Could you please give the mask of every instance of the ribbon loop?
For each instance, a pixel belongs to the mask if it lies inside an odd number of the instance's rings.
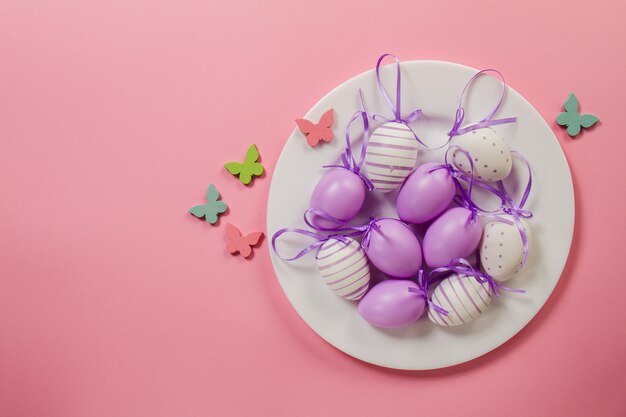
[[[372,119],[379,122],[388,123],[392,123],[392,122],[405,124],[411,131],[418,142],[424,146],[427,147],[420,139],[409,125],[420,117],[422,116],[422,110],[418,108],[409,113],[406,117],[402,117],[401,110],[401,67],[399,58],[395,55],[387,53],[378,58],[375,70],[376,79],[378,87],[382,95],[387,102],[393,114],[393,118],[389,118],[379,115],[372,116]],[[396,80],[395,103],[394,103],[385,89],[382,81],[380,77],[380,68],[383,61],[386,57],[390,57],[394,59],[396,67]]]
[[[494,119],[494,117],[502,105],[506,92],[507,87],[503,75],[498,71],[494,69],[483,69],[473,76],[470,79],[463,89],[459,99],[459,103],[452,128],[448,133],[449,140],[453,137],[482,128],[502,124],[512,123],[517,121],[516,117],[498,119]],[[462,127],[465,116],[465,111],[462,105],[465,94],[472,82],[481,75],[488,72],[493,72],[499,75],[502,81],[502,93],[500,98],[494,109],[485,117],[479,121]]]
[[[501,296],[500,290],[519,293],[525,293],[526,291],[522,289],[518,289],[507,287],[498,282],[491,276],[475,268],[470,262],[463,258],[456,258],[451,260],[450,264],[448,266],[436,268],[431,271],[428,280],[435,280],[432,276],[446,272],[450,272],[474,277],[481,284],[487,283],[490,289],[491,294],[497,297]],[[437,280],[440,280],[444,278],[439,278]]]
[[[309,252],[318,248],[331,239],[339,240],[346,244],[349,244],[349,240],[344,235],[334,235],[326,236],[307,230],[296,228],[283,228],[274,233],[272,237],[272,248],[275,254],[281,259],[285,261],[291,261],[299,259]],[[277,239],[285,233],[295,233],[316,239],[317,241],[309,245],[296,254],[295,256],[287,258],[282,256],[278,251],[276,245]]]
[[[360,89],[359,93],[362,110],[357,111],[350,120],[346,128],[346,147],[341,155],[341,165],[325,165],[324,168],[339,168],[346,169],[356,174],[361,179],[368,190],[372,191],[374,186],[370,179],[361,171],[364,163],[367,147],[369,140],[369,122],[367,113],[365,110],[362,92]],[[364,130],[360,156],[359,160],[357,161],[354,156],[351,145],[350,131],[353,123],[360,118],[362,119]]]
[[[528,236],[521,219],[529,219],[533,217],[533,213],[529,210],[524,208],[531,191],[532,185],[532,173],[530,165],[528,161],[523,155],[516,151],[512,151],[511,153],[522,161],[526,166],[528,174],[528,180],[521,198],[519,204],[516,204],[513,199],[506,190],[503,180],[498,182],[498,188],[503,198],[504,202],[501,208],[501,212],[512,216],[514,222],[517,227],[521,237],[523,245],[523,257],[520,264],[520,268],[524,266],[527,260],[529,247]],[[504,221],[509,224],[511,223],[496,215],[495,221]]]
[[[502,206],[506,203],[504,197],[499,190],[481,181],[474,180],[474,164],[470,153],[464,148],[458,145],[452,145],[446,151],[444,158],[444,163],[431,168],[429,172],[435,171],[439,169],[445,169],[449,172],[453,179],[458,192],[454,201],[459,205],[467,209],[473,213],[467,218],[470,224],[474,223],[477,219],[478,214],[493,214],[501,210]],[[495,210],[486,210],[476,204],[472,199],[472,192],[475,185],[497,196],[500,200],[501,206]],[[450,151],[459,152],[463,153],[469,162],[470,166],[470,174],[467,175],[452,165],[448,160]],[[460,180],[466,181],[469,184],[467,190],[461,185]]]
[[[424,272],[421,268],[418,273],[418,288],[410,287],[408,290],[409,292],[416,293],[422,296],[426,302],[429,308],[433,309],[439,313],[447,316],[450,313],[432,301],[428,293],[429,282],[428,278],[424,278]]]

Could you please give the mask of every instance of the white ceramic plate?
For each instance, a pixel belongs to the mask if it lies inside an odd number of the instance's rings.
[[[271,254],[277,277],[286,295],[299,315],[312,329],[333,346],[361,360],[384,367],[412,370],[421,370],[445,367],[471,360],[496,348],[520,331],[535,315],[544,304],[558,282],[569,252],[574,226],[574,198],[572,182],[567,162],[555,136],[541,116],[520,94],[509,87],[505,101],[497,117],[518,116],[518,123],[496,127],[507,139],[511,148],[526,156],[533,168],[533,189],[526,207],[535,212],[531,223],[534,239],[526,266],[517,276],[506,282],[508,286],[526,289],[526,294],[507,293],[494,301],[482,316],[466,325],[452,328],[438,327],[423,317],[410,327],[388,330],[373,327],[359,316],[355,303],[346,301],[335,295],[320,279],[313,253],[289,264]],[[329,107],[335,110],[335,141],[312,148],[308,146],[303,135],[296,129],[288,139],[276,166],[270,189],[267,214],[267,229],[269,237],[282,227],[305,227],[301,215],[307,209],[312,191],[326,170],[321,166],[337,163],[345,144],[345,128],[352,114],[359,109],[358,88],[363,90],[368,112],[391,117],[391,111],[378,91],[373,71],[368,71],[342,84],[327,95],[311,109],[305,117],[316,122]],[[402,114],[406,115],[417,107],[423,109],[424,117],[411,125],[425,143],[432,146],[442,143],[452,123],[461,89],[477,70],[457,64],[433,61],[402,62]],[[466,122],[477,121],[491,110],[499,97],[501,85],[495,78],[483,76],[473,84],[465,101]],[[394,205],[396,192],[386,196],[374,191],[368,195],[361,219],[382,215],[396,217]],[[279,247],[286,254],[293,254],[312,241],[296,236],[279,240]],[[510,182],[513,193],[518,199],[526,180],[525,169],[516,163]],[[388,65],[381,69],[382,78],[389,92],[395,92],[395,66]],[[442,160],[443,151],[421,151],[418,163],[429,160]],[[360,136],[355,134],[356,150],[360,149]]]

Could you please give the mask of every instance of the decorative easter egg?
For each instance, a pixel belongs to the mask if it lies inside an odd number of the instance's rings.
[[[471,211],[462,207],[456,207],[448,210],[439,217],[430,225],[425,234],[423,241],[424,260],[429,267],[435,268],[449,265],[454,258],[465,258],[475,250],[480,242],[483,230],[483,226],[477,218],[472,224],[468,219],[471,215]]]
[[[455,182],[447,169],[432,169],[442,164],[432,162],[423,164],[410,174],[402,186],[397,196],[396,205],[398,215],[400,219],[408,223],[417,224],[429,221],[433,219],[443,212],[450,204],[454,197],[456,189]]]
[[[385,218],[376,221],[377,231],[374,227],[368,232],[367,241],[364,237],[364,249],[371,263],[384,273],[392,277],[405,278],[416,276],[422,264],[422,257],[421,246],[417,238],[411,229],[404,223],[396,219]]]
[[[491,300],[491,292],[488,283],[481,283],[474,277],[461,274],[454,274],[443,280],[435,289],[432,294],[431,299],[435,304],[448,311],[448,315],[437,312],[434,308],[430,307],[428,312],[428,316],[431,321],[439,325],[446,326],[456,326],[470,322],[484,312],[489,305]]]
[[[385,192],[392,191],[399,187],[415,166],[418,153],[418,144],[412,131],[405,123],[390,122],[380,126],[370,136],[364,161],[369,178],[376,189]]]
[[[512,167],[512,157],[509,147],[504,138],[497,133],[495,129],[491,127],[487,127],[453,137],[450,142],[450,146],[458,146],[468,151],[473,159],[474,173],[475,178],[482,181],[492,182],[504,179],[510,174]],[[452,155],[452,162],[455,167],[466,174],[471,176],[471,167],[466,155],[457,149]]]
[[[338,295],[349,300],[359,300],[366,292],[368,288],[370,279],[370,270],[368,260],[363,249],[358,241],[350,238],[345,239],[350,243],[343,242],[337,239],[331,237],[319,249],[316,255],[317,264],[323,279],[328,286]]]
[[[481,265],[483,270],[497,281],[503,282],[509,279],[520,270],[524,252],[523,241],[519,230],[516,224],[509,224],[498,221],[493,221],[486,224],[482,240],[479,247],[480,253]],[[526,233],[528,240],[528,246],[530,247],[532,236],[531,230],[527,222],[522,219],[520,219],[522,225]],[[508,220],[513,221],[513,216],[501,216]]]
[[[362,180],[358,175],[351,171],[346,169],[336,168],[328,171],[316,186],[312,194],[310,203],[310,207],[325,212],[331,216],[344,221],[348,221],[352,219],[357,215],[363,204],[365,197],[365,186]],[[329,228],[336,227],[337,225],[329,221],[318,216],[313,215],[311,220],[316,227]]]
[[[409,292],[409,288],[418,289],[418,285],[413,281],[393,279],[381,282],[372,288],[362,299],[358,305],[358,311],[361,316],[372,325],[385,328],[394,328],[406,326],[416,321],[423,313],[426,307],[426,302],[423,296],[414,292]]]

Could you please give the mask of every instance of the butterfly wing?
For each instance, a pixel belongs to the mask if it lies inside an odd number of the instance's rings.
[[[228,208],[226,203],[221,201],[217,201],[211,204],[212,211],[213,209],[217,214],[221,214],[224,213],[227,209]]]
[[[334,122],[334,113],[333,109],[329,109],[324,113],[320,119],[320,122],[317,124],[319,125],[326,128],[330,128]]]
[[[330,142],[333,140],[334,136],[333,132],[330,128],[326,127],[322,127],[324,128],[320,128],[319,138],[324,141],[326,142]]]
[[[564,105],[566,112],[571,113],[578,113],[579,109],[579,103],[577,97],[572,93],[570,93],[570,94]]]
[[[210,224],[214,224],[217,222],[218,218],[217,214],[215,211],[208,209],[206,211],[205,220]]]
[[[226,227],[227,239],[227,251],[232,254],[239,252],[239,242],[242,238],[241,234],[238,228],[230,223],[227,223]]]
[[[206,198],[207,202],[212,202],[217,201],[219,197],[219,193],[213,183],[209,185],[206,195]]]
[[[258,163],[253,163],[249,165],[250,171],[250,173],[255,176],[260,176],[264,172],[264,168],[262,164]]]
[[[258,149],[255,144],[254,144],[249,147],[249,148],[246,154],[245,160],[245,164],[249,164],[253,163],[257,161],[259,157],[259,154]]]
[[[228,171],[230,173],[233,175],[237,175],[240,174],[243,167],[243,164],[242,164],[238,162],[229,162],[224,165],[224,166]]]
[[[575,136],[580,132],[581,128],[581,124],[577,121],[569,124],[568,124],[567,128],[567,132],[571,137]]]
[[[227,210],[227,206],[224,202],[220,201],[216,201],[212,202],[208,202],[206,208],[206,216],[207,222],[213,224],[217,222],[218,216],[219,214],[223,213]]]
[[[557,116],[556,121],[560,126],[565,126],[572,123],[576,118],[576,115],[571,113],[563,112]]]
[[[315,125],[311,122],[305,119],[295,119],[296,122],[300,131],[306,135],[307,135],[314,129]]]
[[[312,147],[314,147],[318,145],[321,139],[320,135],[319,134],[319,130],[318,126],[315,126],[314,130],[310,131],[312,132],[307,135],[307,143]]]
[[[245,243],[251,246],[255,246],[259,241],[263,235],[263,232],[253,232],[242,238],[245,242]]]
[[[239,176],[240,181],[244,184],[247,185],[251,182],[252,178],[251,168],[247,165],[243,167]]]
[[[248,151],[246,158],[245,168],[248,173],[251,177],[254,176],[259,176],[263,173],[264,169],[263,165],[261,163],[257,162],[259,158],[259,154],[256,145],[252,145]]]
[[[198,218],[201,218],[205,216],[205,206],[203,205],[198,205],[193,207],[188,210],[192,215]]]
[[[592,126],[600,120],[599,118],[593,115],[587,114],[580,116],[580,123],[582,127],[587,128],[591,127]]]

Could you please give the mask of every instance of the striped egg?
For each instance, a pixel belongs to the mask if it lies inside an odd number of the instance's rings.
[[[414,134],[406,124],[391,122],[380,126],[370,136],[365,157],[365,164],[369,178],[376,189],[386,193],[392,191],[400,186],[413,169],[416,163],[418,152],[418,144]]]
[[[321,275],[326,284],[338,295],[349,300],[360,300],[368,289],[370,278],[370,269],[368,260],[363,249],[358,241],[350,238],[345,238],[348,243],[330,237],[319,249],[316,255],[316,258]]]
[[[454,274],[443,280],[435,289],[432,294],[431,299],[435,304],[448,311],[448,315],[442,314],[438,312],[433,308],[429,308],[428,316],[430,320],[436,324],[444,326],[458,326],[469,322],[476,318],[485,311],[491,300],[491,292],[488,284],[478,282],[476,278],[462,274]]]

